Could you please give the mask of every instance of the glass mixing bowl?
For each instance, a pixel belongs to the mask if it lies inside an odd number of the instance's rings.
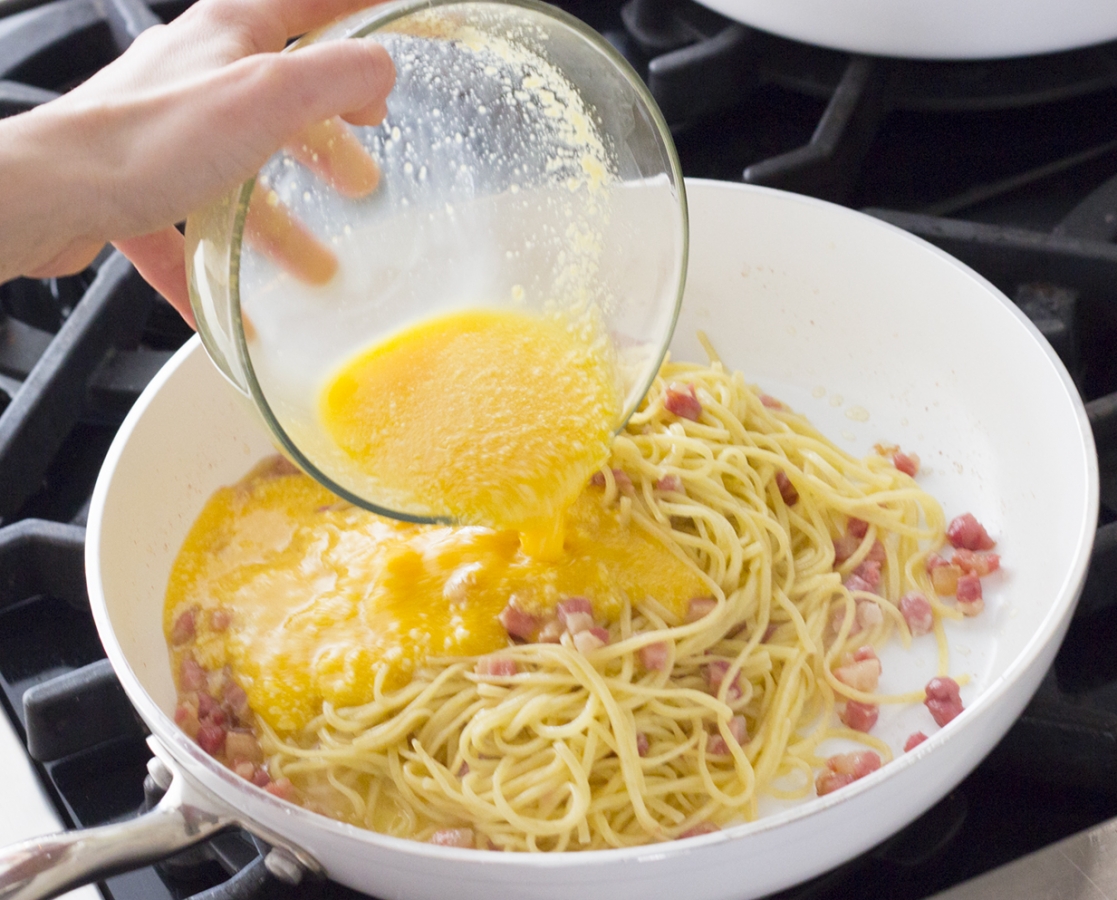
[[[616,426],[619,430],[641,400],[662,361],[677,316],[685,279],[688,235],[684,181],[669,131],[649,92],[634,71],[602,38],[577,19],[535,0],[407,0],[372,7],[300,39],[288,51],[319,41],[364,37],[384,44],[398,74],[384,123],[373,128],[326,122],[314,136],[271,157],[253,181],[188,218],[187,275],[199,333],[211,358],[237,389],[253,403],[283,449],[301,467],[340,496],[379,513],[416,521],[442,520],[447,510],[417,506],[355,464],[331,440],[320,423],[319,396],[340,363],[403,328],[438,314],[479,307],[555,313],[599,324],[615,367],[623,405]],[[330,152],[348,166],[329,166]]]

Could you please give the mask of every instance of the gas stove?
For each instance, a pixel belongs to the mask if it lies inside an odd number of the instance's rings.
[[[1024,309],[1059,353],[1085,399],[1102,467],[1102,512],[1086,588],[1066,641],[1037,695],[1008,735],[970,777],[906,830],[834,872],[778,895],[781,900],[863,897],[919,900],[1117,816],[1117,553],[1117,219],[1117,43],[1025,59],[945,63],[853,56],[766,35],[684,0],[568,0],[559,4],[605,34],[647,81],[671,124],[686,175],[767,185],[817,196],[865,211],[925,238],[978,270]],[[0,763],[8,774],[0,794],[0,844],[63,827],[87,827],[127,818],[154,801],[159,789],[147,772],[145,733],[102,654],[85,596],[82,550],[89,495],[102,459],[122,417],[147,382],[191,332],[121,257],[107,251],[79,276],[0,284]],[[180,14],[182,0],[0,0],[0,115],[16,114],[61,93],[113,59],[146,27]],[[115,877],[82,895],[111,898],[359,898],[359,894],[325,881],[288,886],[267,870],[264,847],[235,831],[159,865]]]

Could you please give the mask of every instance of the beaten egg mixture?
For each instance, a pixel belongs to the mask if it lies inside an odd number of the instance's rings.
[[[192,609],[198,629],[191,650],[200,666],[214,672],[227,665],[245,691],[253,711],[279,733],[297,731],[319,712],[324,701],[342,708],[371,700],[379,672],[386,687],[406,683],[414,670],[435,657],[485,655],[508,645],[511,639],[497,617],[512,599],[527,612],[546,613],[571,595],[590,599],[596,621],[614,621],[625,599],[636,602],[650,596],[682,617],[691,598],[706,591],[695,570],[651,537],[625,521],[616,505],[603,503],[604,490],[591,485],[581,493],[566,514],[562,549],[555,558],[540,559],[524,552],[517,532],[484,527],[416,525],[380,517],[343,502],[281,459],[264,462],[239,483],[216,492],[192,528],[173,566],[163,617],[168,638],[179,616]]]
[[[525,547],[537,556],[561,554],[563,513],[608,456],[613,431],[619,421],[620,399],[615,374],[601,350],[577,327],[556,318],[508,310],[471,310],[442,315],[407,329],[349,360],[327,385],[320,404],[324,428],[350,457],[386,485],[409,492],[420,507],[437,510],[456,520],[518,530],[524,534]]]

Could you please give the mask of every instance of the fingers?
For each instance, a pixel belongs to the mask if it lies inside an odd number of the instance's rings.
[[[198,26],[205,32],[212,33],[230,29],[252,47],[253,52],[278,51],[291,39],[327,25],[340,18],[386,0],[307,0],[199,0],[179,18],[191,26]]]
[[[244,235],[247,242],[286,271],[301,281],[314,285],[323,285],[330,281],[338,269],[338,257],[295,219],[274,193],[257,182],[253,189],[245,222]]]
[[[132,262],[139,274],[177,310],[191,327],[197,328],[190,304],[184,257],[184,238],[173,226],[158,231],[135,237],[114,241],[114,246]]]
[[[336,190],[347,197],[358,198],[370,194],[379,183],[380,169],[356,137],[343,122],[335,118],[312,125],[286,146],[295,159]]]

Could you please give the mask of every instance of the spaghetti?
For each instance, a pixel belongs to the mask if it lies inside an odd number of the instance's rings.
[[[515,595],[499,618],[508,630],[497,646],[475,655],[417,654],[404,679],[388,664],[371,667],[364,701],[345,704],[324,700],[298,723],[243,711],[242,725],[251,725],[267,765],[245,766],[226,747],[210,751],[244,774],[314,810],[376,831],[419,840],[518,851],[562,851],[621,847],[677,838],[756,818],[761,797],[794,798],[811,794],[818,770],[828,771],[819,744],[834,737],[854,741],[888,760],[892,750],[849,710],[923,700],[923,692],[885,697],[876,693],[876,652],[891,636],[912,637],[901,597],[926,596],[944,676],[947,660],[942,618],[961,616],[958,606],[936,598],[927,562],[945,539],[941,507],[884,453],[858,461],[819,434],[803,417],[756,390],[714,358],[709,365],[666,363],[641,408],[614,441],[611,458],[581,498],[651,545],[700,588],[686,602],[629,591],[615,605],[553,595],[517,611]],[[203,691],[223,676],[235,696],[245,678],[227,654],[204,656],[199,635],[172,634],[195,595],[173,585],[165,618],[179,672],[185,660],[209,670]],[[186,731],[197,730],[200,712],[187,702]],[[235,595],[221,600],[236,616]]]

